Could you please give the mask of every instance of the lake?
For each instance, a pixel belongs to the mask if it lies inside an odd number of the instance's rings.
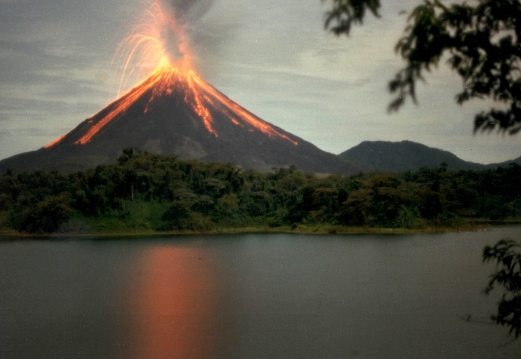
[[[103,240],[0,241],[0,358],[181,358],[185,359],[220,358],[242,359],[265,358],[423,358],[489,358],[518,359],[521,352],[521,340],[511,342],[507,329],[491,323],[490,318],[501,293],[496,289],[488,296],[481,293],[495,265],[481,264],[481,249],[505,237],[521,240],[520,227],[502,227],[486,232],[474,232],[410,235],[316,235],[255,234]]]

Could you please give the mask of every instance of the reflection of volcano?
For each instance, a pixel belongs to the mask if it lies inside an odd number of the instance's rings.
[[[12,168],[17,171],[37,169],[67,171],[81,170],[101,164],[114,162],[125,147],[137,147],[156,153],[176,153],[182,158],[199,159],[203,161],[232,162],[248,169],[269,170],[273,167],[295,165],[306,172],[351,174],[362,169],[347,161],[319,149],[315,146],[262,120],[246,110],[215,89],[190,70],[182,71],[175,67],[163,66],[155,70],[148,78],[126,94],[109,105],[91,118],[86,120],[69,133],[39,150],[15,156],[0,162],[0,169]]]
[[[122,358],[173,358],[194,359],[209,358],[216,353],[219,342],[220,300],[216,290],[219,286],[218,272],[214,266],[216,258],[206,250],[193,247],[155,247],[147,251],[136,265],[139,275],[126,294],[127,301],[122,307],[129,311],[124,314],[129,320],[130,346],[119,350]]]

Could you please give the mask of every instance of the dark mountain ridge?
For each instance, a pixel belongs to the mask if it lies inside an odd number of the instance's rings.
[[[492,169],[502,166],[507,166],[511,163],[516,163],[521,165],[521,157],[508,161],[488,165],[465,161],[448,151],[430,147],[422,144],[410,141],[393,142],[385,141],[364,141],[358,145],[340,154],[339,156],[364,166],[371,167],[380,171],[389,172],[394,172],[415,171],[422,167],[434,167],[438,166],[442,163],[446,163],[449,169],[456,170],[479,170]]]

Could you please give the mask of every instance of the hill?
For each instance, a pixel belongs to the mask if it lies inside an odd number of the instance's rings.
[[[492,169],[501,166],[506,166],[513,161],[521,165],[521,157],[513,160],[500,163],[486,165],[462,160],[450,152],[410,141],[393,142],[383,141],[364,141],[358,145],[338,155],[345,159],[356,162],[364,166],[372,167],[380,171],[389,172],[393,172],[414,171],[422,167],[428,167],[430,168],[438,166],[442,163],[446,163],[449,169],[456,170],[477,170]]]

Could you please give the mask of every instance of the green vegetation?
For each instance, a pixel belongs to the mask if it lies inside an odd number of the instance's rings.
[[[374,232],[385,233],[400,231],[469,228],[469,219],[500,220],[521,218],[521,189],[516,185],[521,179],[521,167],[514,164],[506,168],[482,171],[450,171],[444,163],[440,167],[398,174],[376,173],[344,177],[336,175],[322,176],[307,175],[294,167],[274,169],[268,174],[242,169],[232,164],[212,163],[179,160],[174,156],[156,155],[134,149],[125,149],[118,163],[68,175],[52,172],[23,173],[16,175],[9,171],[0,177],[0,230],[5,234],[15,230],[21,233],[121,233],[194,232],[217,233],[225,231],[284,231],[330,233]]]

